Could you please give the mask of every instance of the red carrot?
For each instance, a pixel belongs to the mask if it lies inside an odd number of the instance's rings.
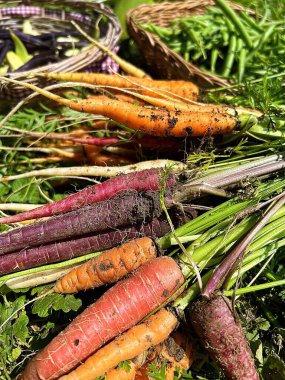
[[[86,254],[100,251],[114,247],[123,242],[143,236],[161,237],[167,233],[170,229],[169,224],[164,216],[158,219],[156,218],[146,224],[138,224],[128,228],[117,230],[111,230],[105,231],[99,234],[93,234],[87,235],[73,239],[66,240],[43,245],[36,247],[22,249],[16,252],[6,254],[1,257],[0,264],[0,275],[23,270],[43,265],[66,260]],[[181,225],[184,221],[177,216],[177,226]]]
[[[0,223],[15,223],[24,220],[42,218],[65,213],[87,205],[107,199],[108,199],[125,191],[130,190],[144,191],[149,190],[159,190],[161,183],[160,169],[146,169],[141,171],[140,171],[118,176],[105,181],[101,184],[88,187],[77,193],[71,195],[61,200],[42,206],[30,211],[11,216],[0,218]],[[167,187],[171,187],[176,183],[174,173],[170,173],[166,180]]]
[[[39,353],[30,362],[22,375],[22,380],[50,380],[55,379],[73,369],[105,343],[134,325],[168,299],[179,287],[184,281],[182,273],[174,260],[168,257],[161,257],[149,261],[128,278],[118,283],[103,294],[101,298],[82,313],[62,332],[56,337]]]

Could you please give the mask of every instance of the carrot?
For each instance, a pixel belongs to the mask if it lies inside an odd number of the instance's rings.
[[[226,108],[224,112],[216,113],[204,112],[203,109],[199,112],[192,112],[170,111],[163,109],[152,109],[145,107],[112,99],[102,99],[96,102],[82,99],[71,100],[52,95],[54,100],[74,110],[83,112],[99,114],[110,118],[135,130],[146,134],[165,137],[168,136],[179,137],[212,135],[230,133],[238,124],[238,117],[234,114],[228,113]]]
[[[59,293],[71,293],[89,289],[112,283],[117,281],[143,264],[156,256],[156,248],[152,239],[145,237],[144,238],[136,239],[108,251],[67,273],[64,277],[59,280],[53,288],[53,291]]]
[[[170,312],[165,309],[162,309],[155,314],[151,316],[144,322],[132,328],[121,336],[118,337],[113,341],[98,351],[93,355],[83,364],[69,374],[61,377],[60,380],[92,380],[98,376],[102,375],[109,369],[114,367],[122,361],[131,359],[140,354],[152,346],[156,345],[166,339],[178,323],[176,317]]]
[[[148,367],[150,362],[154,363],[158,368],[160,367],[163,362],[166,362],[165,380],[173,380],[176,371],[177,369],[180,373],[183,369],[188,370],[192,363],[194,358],[193,345],[188,336],[180,332],[176,331],[168,338],[163,342],[156,346],[150,352],[147,358],[147,362],[138,370],[136,375],[135,380],[149,380],[150,378],[147,374],[149,371]]]
[[[159,96],[158,90],[167,95],[177,95],[183,98],[193,99],[196,100],[200,91],[197,86],[191,82],[180,80],[169,80],[165,81],[161,80],[154,80],[146,78],[138,78],[131,76],[126,76],[124,77],[116,75],[112,75],[97,73],[85,73],[77,72],[78,73],[65,72],[61,73],[46,73],[40,75],[50,79],[65,81],[70,81],[74,82],[87,83],[95,85],[105,86],[118,88],[133,88],[137,90],[142,94],[157,97]],[[139,86],[149,87],[147,89]]]
[[[98,232],[103,232],[110,228],[125,227],[143,222],[147,222],[161,215],[162,211],[159,196],[159,192],[151,191],[144,192],[143,196],[136,191],[132,190],[98,203],[82,207],[80,209],[40,222],[14,229],[0,235],[0,255],[11,252],[26,247],[31,247],[61,240],[67,239],[71,237]]]
[[[175,332],[172,337],[170,337],[163,343],[161,353],[160,351],[159,360],[160,362],[167,361],[166,370],[166,380],[173,380],[176,370],[180,373],[183,369],[188,370],[193,362],[194,355],[193,346],[187,336],[180,334],[182,333]]]
[[[132,103],[135,104],[145,104],[145,102],[140,100],[135,96],[138,94],[130,95],[126,94],[122,93],[124,94],[117,94],[112,96],[102,95],[89,95],[88,94],[87,99],[98,100],[107,98],[111,98],[126,102]]]
[[[235,315],[230,301],[221,295],[216,295],[212,298],[195,301],[191,308],[191,322],[195,330],[200,337],[204,345],[212,357],[222,368],[227,379],[238,380],[260,380],[255,368],[253,356],[246,340],[241,326]]]
[[[107,372],[104,380],[134,380],[136,375],[137,367],[135,363],[131,361],[129,361],[129,368],[127,369],[123,368],[125,367],[120,367],[112,369]]]
[[[86,254],[112,248],[123,242],[143,236],[161,237],[169,232],[170,228],[166,219],[163,215],[160,219],[155,218],[148,223],[138,224],[128,228],[104,231],[99,234],[91,234],[56,242],[45,244],[30,248],[24,248],[18,251],[6,254],[1,257],[0,264],[0,274],[3,275],[8,273],[15,272],[47,264],[66,260]],[[184,218],[176,218],[177,225],[183,225]]]
[[[272,217],[285,203],[285,191],[279,195],[279,199],[275,200],[254,226],[226,257],[216,268],[202,291],[202,298],[195,301],[190,307],[190,316],[192,324],[199,337],[211,356],[222,369],[227,379],[234,380],[258,380],[259,376],[254,363],[254,358],[242,329],[242,327],[235,313],[231,301],[218,292],[219,288],[225,284],[239,264],[248,246],[252,242],[256,235]]]
[[[49,343],[46,347],[33,358],[23,372],[22,380],[51,380],[69,372],[104,344],[136,324],[169,298],[181,285],[184,281],[182,273],[175,261],[168,257],[160,257],[147,262],[128,278],[121,281],[108,290],[94,303],[73,320],[69,326]]]
[[[95,146],[85,145],[84,148],[85,153],[88,159],[88,163],[99,166],[110,166],[108,167],[119,165],[125,165],[133,163],[133,162],[134,161],[127,157],[118,154],[114,154],[107,152],[106,153],[102,152],[102,148]],[[1,224],[1,219],[0,222]]]
[[[41,176],[56,177],[60,176],[61,177],[77,176],[100,177],[110,178],[118,175],[130,173],[136,171],[153,168],[163,168],[167,167],[172,166],[174,171],[181,171],[187,169],[187,165],[181,162],[173,160],[167,159],[154,159],[156,160],[142,161],[138,162],[134,164],[113,167],[91,166],[82,166],[60,167],[54,167],[46,169],[33,170],[22,173],[17,175],[13,175],[5,177],[0,178],[0,182],[7,182],[15,179],[35,177]]]
[[[107,180],[101,184],[88,187],[77,193],[69,196],[63,199],[37,208],[31,211],[11,216],[0,218],[0,223],[13,223],[29,219],[36,219],[60,214],[68,212],[84,206],[110,198],[123,192],[129,190],[145,191],[146,190],[157,190],[160,186],[160,169],[147,169],[123,175],[117,176],[111,179]],[[171,173],[166,180],[167,187],[172,187],[176,181],[173,173]]]
[[[113,99],[103,99],[96,101],[85,99],[66,99],[47,91],[27,83],[23,85],[30,88],[48,98],[77,111],[82,112],[98,114],[108,117],[137,131],[156,136],[171,136],[175,137],[198,136],[221,134],[228,133],[234,129],[239,123],[239,119],[235,112],[226,108],[224,113],[213,113],[213,115],[209,112],[192,112],[170,111],[163,109],[153,109]],[[6,81],[17,82],[11,79],[5,78]]]

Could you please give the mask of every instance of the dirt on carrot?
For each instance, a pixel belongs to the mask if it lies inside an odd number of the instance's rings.
[[[117,281],[143,264],[156,256],[156,248],[152,238],[145,237],[125,243],[122,245],[105,252],[99,256],[74,269],[57,282],[53,289],[54,292],[63,293],[71,293],[89,289],[112,283]]]
[[[180,331],[175,331],[170,337],[160,344],[156,346],[152,349],[149,352],[146,362],[142,367],[138,369],[134,380],[148,380],[152,378],[148,376],[149,371],[149,364],[153,363],[159,370],[164,362],[165,366],[165,380],[172,380],[178,373],[181,374],[183,370],[188,370],[194,361],[195,355],[194,347],[192,342],[188,335],[184,333],[183,335]]]
[[[111,198],[125,191],[132,190],[142,191],[151,190],[158,190],[161,185],[161,169],[152,168],[154,169],[148,169],[136,171],[128,174],[120,175],[105,181],[101,184],[97,184],[86,188],[61,200],[39,207],[31,211],[2,218],[0,218],[0,223],[13,223],[29,219],[36,219],[65,213],[79,208],[88,205]],[[167,188],[173,187],[176,183],[174,172],[170,172],[165,179]]]
[[[222,295],[215,295],[210,299],[203,299],[194,302],[190,310],[191,322],[195,330],[200,337],[204,345],[207,349],[211,356],[219,365],[223,370],[226,377],[231,380],[259,380],[259,376],[255,367],[253,355],[246,340],[240,323],[235,314],[230,301]]]

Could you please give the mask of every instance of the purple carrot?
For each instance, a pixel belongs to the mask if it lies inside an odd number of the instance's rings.
[[[88,187],[77,193],[71,195],[61,200],[42,206],[30,211],[2,218],[0,218],[0,223],[14,223],[30,219],[34,219],[62,214],[93,203],[108,199],[125,191],[130,190],[144,191],[151,190],[158,190],[161,185],[160,169],[146,169],[144,170],[114,177],[100,184]],[[176,181],[174,173],[171,173],[166,180],[167,187],[171,187],[175,185]]]
[[[113,230],[105,231],[101,234],[93,235],[92,234],[74,239],[56,242],[7,254],[1,257],[0,264],[0,275],[23,270],[43,265],[70,259],[78,256],[111,248],[123,242],[143,236],[160,237],[169,232],[170,226],[164,216],[158,219],[156,218],[146,224],[139,224],[135,226],[121,230]],[[181,224],[181,219],[177,221],[177,226]]]
[[[239,322],[236,318],[230,301],[226,297],[216,294],[210,299],[204,299],[194,302],[190,310],[191,322],[196,332],[201,339],[204,346],[208,351],[213,359],[218,363],[223,370],[227,379],[236,380],[258,380],[259,377],[255,368],[253,355],[246,340],[241,326]]]
[[[113,198],[92,205],[86,206],[74,211],[40,222],[29,225],[9,231],[0,235],[0,253],[1,255],[18,250],[48,243],[67,239],[72,237],[85,235],[90,233],[101,232],[109,229],[122,228],[143,222],[147,222],[159,216],[163,213],[160,201],[160,193],[157,191],[149,191],[141,193],[133,190],[119,195]]]
[[[194,328],[211,356],[218,364],[222,369],[227,379],[232,380],[258,380],[259,376],[255,367],[253,356],[238,319],[234,312],[230,301],[225,297],[218,293],[218,289],[222,286],[229,276],[236,268],[243,256],[245,251],[258,232],[285,202],[285,193],[282,193],[277,201],[271,206],[254,227],[222,262],[216,269],[211,277],[208,281],[202,294],[202,299],[194,302],[190,308],[190,317]]]

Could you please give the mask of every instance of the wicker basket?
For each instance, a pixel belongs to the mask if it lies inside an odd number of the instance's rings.
[[[143,29],[139,24],[147,23],[151,23],[161,27],[167,27],[173,20],[184,17],[202,14],[206,12],[209,5],[213,6],[214,2],[210,0],[190,1],[169,3],[168,2],[152,5],[142,5],[129,11],[127,15],[127,26],[129,34],[134,40],[138,46],[150,69],[151,74],[158,78],[177,79],[194,80],[199,86],[208,87],[218,85],[228,85],[227,80],[214,75],[203,72],[196,66],[184,60],[181,56],[170,49],[154,34]],[[235,4],[230,3],[231,7],[236,10],[242,10],[244,8]]]
[[[27,0],[25,1],[9,1],[5,2],[5,7],[0,7],[0,28],[10,28],[16,30],[22,28],[23,20],[28,17],[32,25],[40,32],[63,31],[71,27],[70,23],[73,19],[87,34],[93,35],[95,25],[99,17],[104,16],[104,21],[100,23],[100,42],[112,51],[115,47],[121,34],[121,29],[119,21],[110,8],[91,0],[87,1],[83,0],[67,0],[32,1]],[[95,46],[72,57],[28,71],[7,74],[9,77],[27,81],[36,85],[40,83],[38,78],[29,78],[29,73],[89,70],[98,67],[98,61],[102,60],[104,54]],[[30,92],[22,87],[11,84],[5,85],[0,92],[0,98],[21,99]]]

